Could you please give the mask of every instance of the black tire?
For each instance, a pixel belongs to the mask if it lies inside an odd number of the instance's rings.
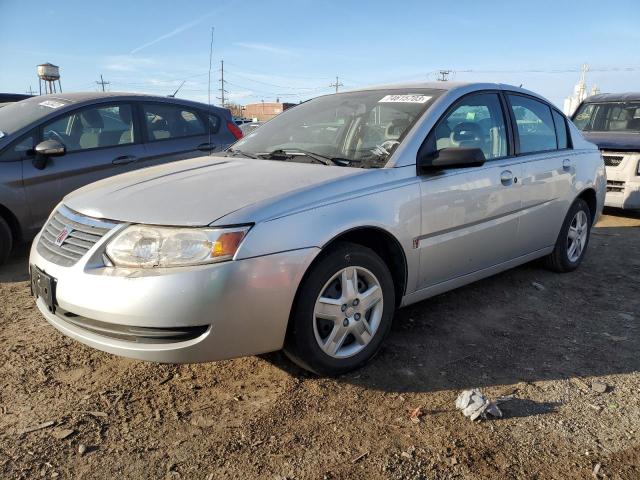
[[[561,273],[573,271],[580,265],[586,253],[591,231],[592,216],[588,204],[583,199],[579,198],[574,201],[569,210],[564,221],[556,242],[553,252],[544,258],[545,267],[555,272]],[[568,252],[568,237],[569,229],[579,211],[585,212],[587,219],[587,233],[586,238],[580,254],[575,260],[570,260]]]
[[[0,217],[0,265],[4,264],[8,258],[13,246],[13,238],[11,229],[7,223],[4,218]]]
[[[372,250],[363,246],[342,241],[322,254],[310,268],[301,284],[293,307],[284,348],[285,354],[294,362],[303,368],[319,375],[333,376],[343,374],[361,366],[373,357],[379,349],[390,328],[395,308],[395,292],[392,277],[388,267],[380,257]],[[326,284],[339,272],[349,266],[359,267],[367,270],[374,275],[382,291],[382,313],[377,329],[362,350],[347,358],[335,358],[323,351],[318,342],[314,327],[314,310],[317,300]],[[349,343],[348,335],[344,345]],[[350,338],[355,342],[355,337]]]

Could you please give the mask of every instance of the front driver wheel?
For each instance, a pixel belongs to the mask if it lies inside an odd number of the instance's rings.
[[[339,375],[359,367],[375,355],[389,330],[395,308],[395,295],[392,277],[386,264],[373,250],[359,245],[345,242],[337,245],[317,260],[300,286],[298,297],[294,306],[285,345],[285,354],[301,367],[321,375]]]

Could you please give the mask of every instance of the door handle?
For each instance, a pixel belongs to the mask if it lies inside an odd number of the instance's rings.
[[[568,159],[564,159],[563,162],[563,170],[568,171],[570,171],[572,166],[571,161]]]
[[[201,151],[210,151],[215,150],[216,146],[216,145],[209,143],[204,143],[199,145],[198,145],[197,149]]]
[[[125,156],[120,156],[115,158],[112,162],[113,165],[123,165],[131,163],[136,161],[138,157],[131,155],[123,155]]]
[[[500,178],[502,185],[507,186],[511,186],[514,182],[513,173],[509,170],[504,170],[506,171],[501,172]]]

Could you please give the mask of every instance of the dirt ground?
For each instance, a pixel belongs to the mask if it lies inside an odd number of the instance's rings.
[[[97,478],[275,479],[450,478],[591,478],[640,479],[640,218],[609,211],[593,232],[585,264],[576,272],[559,276],[533,263],[398,311],[391,333],[379,355],[366,368],[337,379],[316,378],[291,365],[281,353],[209,364],[171,366],[132,361],[90,349],[57,333],[36,311],[26,279],[26,247],[13,256],[10,265],[0,268],[0,478]],[[476,386],[491,397],[513,394],[516,398],[501,405],[505,418],[473,423],[453,407],[459,391]],[[419,422],[411,421],[409,413],[419,407]],[[606,383],[606,392],[599,393],[594,382]]]

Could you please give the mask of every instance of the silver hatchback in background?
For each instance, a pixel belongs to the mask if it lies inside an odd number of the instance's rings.
[[[94,183],[65,197],[34,242],[30,258],[33,291],[42,315],[61,332],[98,349],[128,357],[161,362],[197,362],[218,360],[282,349],[300,366],[321,374],[341,374],[361,365],[376,353],[389,329],[396,309],[540,257],[556,272],[575,270],[585,256],[591,227],[601,212],[607,183],[600,152],[551,104],[532,92],[506,85],[437,83],[380,87],[320,97],[297,106],[272,119],[223,154],[154,167]]]

